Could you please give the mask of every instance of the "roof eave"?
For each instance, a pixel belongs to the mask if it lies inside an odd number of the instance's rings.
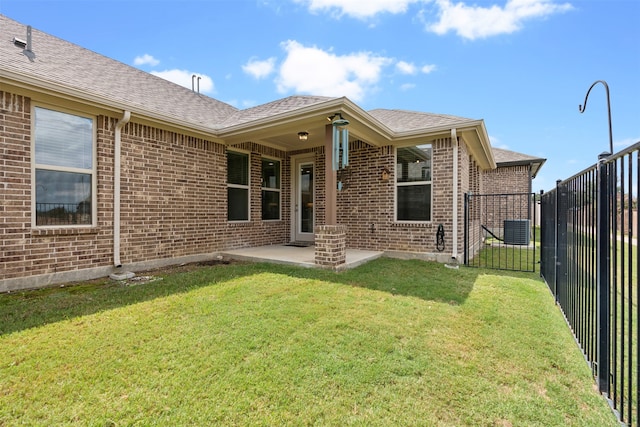
[[[133,117],[137,117],[144,121],[159,124],[179,130],[198,135],[214,142],[222,142],[215,130],[209,127],[187,122],[150,110],[131,105],[105,96],[80,90],[48,80],[32,76],[22,76],[5,69],[0,69],[0,82],[32,92],[62,98],[66,100],[91,106],[100,109],[120,114],[124,111],[130,111]]]
[[[392,131],[384,125],[346,97],[341,97],[313,104],[282,113],[219,129],[219,135],[229,146],[250,140],[254,141],[268,138],[287,133],[296,133],[300,130],[309,127],[330,124],[330,122],[317,122],[322,117],[328,117],[336,113],[340,113],[351,122],[349,129],[352,136],[366,141],[375,145],[384,145],[392,141]]]

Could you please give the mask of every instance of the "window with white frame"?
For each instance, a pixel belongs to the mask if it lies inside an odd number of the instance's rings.
[[[262,159],[262,220],[279,220],[280,218],[281,183],[280,161],[269,159]]]
[[[39,107],[34,107],[34,176],[35,190],[34,207],[35,217],[34,222],[36,226],[59,226],[94,225],[95,205],[94,187],[96,178],[95,165],[94,118],[86,117]]]
[[[239,152],[227,151],[227,176],[228,198],[228,221],[249,221],[249,176],[249,154]]]
[[[421,145],[417,146],[397,148],[396,155],[396,221],[424,222],[431,221],[432,209],[432,150],[431,145]]]

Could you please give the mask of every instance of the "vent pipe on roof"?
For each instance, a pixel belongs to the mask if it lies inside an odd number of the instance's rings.
[[[197,93],[200,93],[200,83],[201,77],[196,75],[197,74],[193,74],[192,77],[192,91],[195,92],[196,92],[196,85],[195,81],[197,81]],[[197,76],[197,80],[196,78]]]
[[[27,43],[26,50],[30,52],[32,51],[32,28],[29,24],[29,26],[27,26]]]
[[[32,62],[34,61],[36,56],[32,49],[32,27],[27,25],[26,36],[26,41],[19,38],[15,36],[13,40],[14,45],[23,49],[24,55],[28,57],[28,59]]]

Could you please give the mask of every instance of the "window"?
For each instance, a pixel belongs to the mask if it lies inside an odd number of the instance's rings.
[[[249,154],[234,152],[229,151],[227,154],[227,169],[228,205],[228,221],[249,221]]]
[[[431,163],[432,155],[431,145],[419,145],[421,146],[397,148],[396,171],[396,221],[413,221],[422,222],[431,221],[432,199]]]
[[[94,224],[95,200],[94,192],[95,180],[94,137],[94,123],[93,119],[38,107],[34,108],[34,142],[35,226],[90,225]]]
[[[262,220],[280,220],[280,161],[268,159],[262,159]]]

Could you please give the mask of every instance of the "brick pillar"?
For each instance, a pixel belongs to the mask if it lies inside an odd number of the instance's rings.
[[[337,270],[341,269],[344,265],[346,260],[346,233],[347,227],[344,225],[320,225],[315,227],[315,263],[319,266],[330,269]]]

